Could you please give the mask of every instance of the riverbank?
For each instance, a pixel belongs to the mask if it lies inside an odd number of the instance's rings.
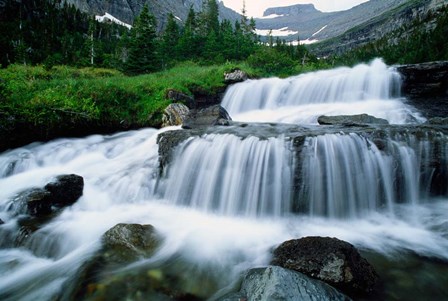
[[[226,86],[223,74],[236,68],[241,69],[250,74],[255,75],[253,70],[246,65],[226,64],[215,66],[202,66],[192,63],[185,63],[168,70],[141,76],[129,77],[113,69],[85,68],[80,69],[63,66],[57,66],[47,70],[41,66],[30,67],[19,65],[12,65],[5,69],[0,69],[0,129],[1,151],[38,141],[46,141],[61,137],[80,137],[92,134],[103,134],[146,127],[160,128],[164,109],[172,102],[185,102],[185,99],[171,99],[170,90],[190,98],[203,101],[225,91]]]

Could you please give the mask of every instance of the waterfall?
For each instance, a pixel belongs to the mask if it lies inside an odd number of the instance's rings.
[[[387,119],[391,123],[399,124],[420,122],[425,121],[415,109],[405,104],[400,97],[401,81],[399,73],[385,65],[380,59],[376,59],[370,65],[361,64],[351,68],[344,67],[330,70],[309,73],[284,79],[272,78],[257,80],[249,80],[229,87],[222,102],[222,106],[225,107],[234,120],[297,123],[312,124],[317,122],[317,117],[321,115],[347,115],[367,113],[376,117]]]
[[[315,137],[307,137],[302,154],[302,179],[300,197],[301,207],[311,215],[318,215],[332,217],[356,217],[369,212],[381,210],[393,214],[396,204],[405,204],[416,205],[429,197],[436,167],[431,165],[434,155],[438,154],[437,160],[446,165],[448,155],[446,151],[447,137],[441,137],[442,144],[438,146],[429,143],[428,137],[419,141],[414,135],[409,135],[398,140],[388,139],[384,150],[379,150],[374,142],[358,134],[328,134]]]
[[[307,236],[334,236],[368,250],[387,255],[410,251],[424,258],[433,257],[448,261],[448,140],[445,127],[429,126],[397,126],[370,128],[331,127],[270,125],[247,125],[191,130],[191,136],[172,149],[172,156],[160,171],[157,136],[165,131],[181,129],[145,129],[106,136],[98,135],[76,139],[60,139],[44,143],[35,143],[0,154],[0,220],[0,270],[0,300],[56,300],[85,263],[94,257],[101,245],[102,234],[119,223],[151,224],[164,239],[154,256],[126,268],[133,273],[137,267],[144,266],[146,275],[159,279],[163,264],[169,265],[202,292],[206,289],[199,274],[216,280],[217,285],[199,297],[204,299],[233,282],[248,269],[269,264],[272,247],[287,240]],[[230,87],[223,102],[236,120],[275,121],[298,123],[315,123],[318,115],[344,113],[366,113],[387,119],[392,123],[419,123],[423,119],[398,96],[400,81],[395,71],[376,59],[372,64],[312,73],[286,79],[269,79],[243,82]],[[15,239],[24,231],[23,219],[28,217],[10,211],[11,203],[21,191],[34,187],[42,187],[58,175],[72,173],[83,176],[85,185],[82,197],[74,204],[42,223],[31,224],[33,228],[19,244]],[[429,275],[436,288],[446,289],[446,284],[435,275]],[[438,273],[446,275],[446,267],[441,266]]]
[[[278,216],[291,211],[291,202],[292,174],[293,169],[291,145],[285,142],[284,137],[261,140],[253,136],[242,139],[233,135],[207,135],[202,137],[190,139],[178,148],[174,162],[170,168],[166,187],[165,198],[179,205],[183,205],[228,215],[261,216]]]

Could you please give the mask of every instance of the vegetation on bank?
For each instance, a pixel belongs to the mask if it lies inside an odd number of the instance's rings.
[[[167,92],[172,89],[190,95],[198,91],[207,94],[213,94],[224,87],[223,74],[236,68],[243,70],[254,76],[258,75],[253,69],[244,64],[230,64],[203,66],[190,62],[186,62],[171,69],[155,73],[131,77],[127,76],[116,70],[96,68],[76,68],[64,66],[56,66],[48,70],[42,66],[35,66],[11,65],[5,69],[0,69],[0,112],[3,122],[10,118],[27,122],[37,126],[42,125],[50,127],[65,122],[110,125],[119,123],[131,126],[149,126],[156,127],[160,125],[163,111],[170,102],[167,98]]]

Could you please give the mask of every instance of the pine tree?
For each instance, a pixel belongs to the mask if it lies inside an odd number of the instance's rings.
[[[168,16],[167,25],[165,30],[162,36],[161,47],[161,51],[163,63],[165,66],[169,64],[169,62],[174,61],[177,57],[177,46],[179,42],[180,35],[180,31],[179,26],[176,21],[174,16],[171,12]]]
[[[155,17],[150,13],[147,5],[145,5],[140,15],[136,18],[131,31],[131,36],[129,48],[129,56],[126,64],[125,71],[130,74],[138,74],[147,73],[155,71],[159,68],[159,64],[156,51],[156,24]]]

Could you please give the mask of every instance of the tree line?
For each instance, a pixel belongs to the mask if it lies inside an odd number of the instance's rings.
[[[157,32],[156,19],[146,5],[134,22],[131,30],[114,23],[101,23],[62,0],[36,0],[30,1],[2,0],[5,5],[1,6],[0,21],[2,25],[0,31],[0,63],[2,67],[12,64],[42,64],[50,69],[54,65],[91,66],[119,69],[131,75],[152,72],[169,68],[178,62],[189,60],[205,64],[223,63],[227,61],[240,61],[247,60],[255,67],[270,73],[282,72],[287,73],[296,65],[314,59],[302,45],[292,46],[278,39],[274,43],[272,37],[269,44],[261,43],[255,32],[255,21],[247,17],[244,6],[241,13],[241,19],[233,23],[228,20],[219,21],[219,12],[217,0],[204,0],[202,11],[196,11],[190,8],[187,19],[182,23],[172,14],[168,14],[166,25],[163,31]]]

